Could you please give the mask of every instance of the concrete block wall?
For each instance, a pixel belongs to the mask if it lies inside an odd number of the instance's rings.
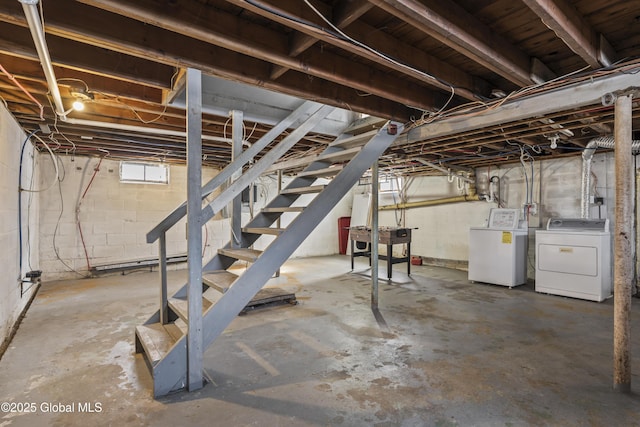
[[[21,279],[24,279],[27,271],[36,270],[40,267],[38,250],[39,244],[38,217],[40,193],[18,192],[21,148],[27,136],[1,103],[0,106],[0,201],[0,248],[0,270],[2,274],[0,280],[0,346],[8,338],[20,315],[27,305],[37,287],[25,283],[21,289]],[[22,188],[38,189],[37,175],[38,163],[45,159],[35,152],[31,143],[27,142],[24,152],[22,174]],[[18,196],[22,198],[22,271],[20,271],[19,246]]]
[[[170,183],[166,185],[121,183],[119,179],[119,161],[85,157],[59,156],[62,179],[59,192],[57,187],[42,194],[40,226],[40,257],[44,280],[86,276],[89,266],[153,257],[157,256],[158,245],[146,243],[146,234],[163,218],[186,199],[186,167],[170,165]],[[186,220],[183,219],[167,233],[167,255],[186,254]],[[225,227],[212,220],[207,226],[208,246],[209,253],[226,238]],[[51,163],[42,162],[41,185],[45,185],[56,177]],[[204,168],[203,181],[210,179],[218,172],[214,169]],[[85,245],[83,246],[78,221],[80,225]]]
[[[498,206],[494,203],[482,202],[467,202],[409,209],[398,225],[399,212],[381,210],[379,219],[380,225],[393,226],[397,225],[419,228],[413,231],[412,254],[439,260],[468,262],[468,228],[486,225],[490,209]],[[582,157],[574,157],[542,161],[534,163],[532,201],[538,204],[538,214],[529,216],[530,238],[530,260],[533,265],[535,229],[546,227],[547,220],[552,217],[580,217],[581,168]],[[502,200],[506,208],[522,208],[526,200],[525,176],[520,162],[499,167],[480,168],[476,171],[478,192],[486,192],[489,176],[500,176]],[[610,219],[610,226],[613,231],[614,183],[614,156],[612,152],[595,154],[591,168],[595,177],[593,188],[606,200],[601,213]],[[446,177],[415,177],[408,190],[409,202],[455,196],[461,194],[455,182],[449,183]],[[382,194],[379,205],[396,203],[391,196]],[[527,164],[527,180],[531,180],[531,170]],[[394,247],[394,253],[403,250],[400,244]],[[354,192],[368,191],[361,187],[355,187]]]

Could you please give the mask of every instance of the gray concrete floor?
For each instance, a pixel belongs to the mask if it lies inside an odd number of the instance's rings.
[[[403,265],[395,265],[393,281],[380,280],[380,313],[370,311],[370,271],[364,259],[356,259],[356,270],[351,274],[347,257],[335,256],[293,260],[284,265],[281,278],[269,282],[297,292],[299,304],[258,310],[237,318],[205,354],[204,365],[213,382],[196,392],[175,394],[158,400],[152,399],[150,374],[140,355],[134,355],[133,330],[156,309],[157,274],[142,272],[104,278],[44,283],[6,354],[0,362],[0,401],[35,408],[35,413],[0,412],[0,426],[128,425],[301,426],[621,426],[640,425],[640,397],[635,393],[625,395],[612,392],[612,300],[597,303],[534,293],[532,284],[514,288],[468,283],[465,272],[423,266],[414,268],[410,278]],[[632,369],[640,373],[640,332],[634,329]],[[186,273],[170,272],[171,287],[176,288],[185,282]],[[640,320],[640,307],[633,305],[633,322]],[[640,387],[638,375],[633,376],[632,389]]]

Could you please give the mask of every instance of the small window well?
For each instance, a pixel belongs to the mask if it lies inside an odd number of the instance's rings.
[[[144,183],[165,184],[169,184],[169,166],[165,164],[146,163],[122,161],[120,164],[120,182],[125,183]]]

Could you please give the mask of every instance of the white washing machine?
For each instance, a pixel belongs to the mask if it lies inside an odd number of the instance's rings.
[[[548,221],[547,230],[536,230],[536,267],[535,290],[539,292],[600,302],[611,296],[612,286],[611,241],[608,219],[570,219],[553,218]]]
[[[470,229],[468,280],[511,287],[525,284],[527,280],[527,259],[528,231],[527,224],[520,220],[520,209],[501,209],[495,208],[491,210],[487,227],[475,227]]]

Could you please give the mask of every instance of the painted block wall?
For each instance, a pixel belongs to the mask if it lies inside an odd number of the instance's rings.
[[[26,282],[21,293],[20,280],[24,278],[27,271],[36,270],[40,268],[38,249],[39,244],[38,227],[39,193],[22,192],[22,238],[23,266],[20,272],[18,210],[19,167],[21,150],[26,135],[15,120],[0,103],[0,201],[0,248],[0,269],[2,273],[0,281],[0,344],[5,341],[36,288]],[[35,151],[29,141],[24,152],[22,176],[22,188],[37,188],[30,185],[37,185],[37,166],[42,158]]]
[[[119,162],[105,158],[100,164],[100,158],[60,156],[61,185],[41,194],[40,239],[40,257],[44,280],[84,276],[88,272],[87,255],[91,266],[158,256],[158,245],[146,243],[146,234],[163,218],[186,199],[186,167],[170,165],[170,183],[166,185],[121,183],[119,179]],[[215,220],[208,223],[202,239],[207,238],[206,257],[213,250],[227,241],[226,221]],[[186,219],[183,219],[167,233],[167,255],[186,254]],[[41,185],[47,185],[56,175],[51,163],[42,162]],[[203,171],[203,182],[216,175],[217,170],[206,167]],[[77,219],[79,220],[86,247],[86,256]]]
[[[468,228],[486,225],[490,209],[498,205],[484,201],[416,208],[406,210],[403,217],[396,211],[381,211],[379,221],[381,226],[395,226],[418,227],[413,231],[412,254],[430,258],[459,261],[468,261]],[[533,172],[533,191],[530,199],[538,205],[538,214],[529,216],[530,238],[530,259],[533,264],[535,228],[544,227],[550,217],[580,217],[581,168],[582,157],[575,157],[535,162]],[[525,179],[521,164],[517,163],[495,168],[480,168],[476,171],[478,192],[487,192],[488,178],[495,175],[500,178],[503,207],[520,209],[526,200]],[[595,191],[606,200],[600,213],[610,219],[610,229],[613,230],[614,184],[614,154],[597,152],[592,161],[593,182],[591,194]],[[455,182],[449,183],[446,177],[416,177],[408,190],[408,202],[456,196],[460,194]],[[380,205],[396,203],[391,196],[382,194],[380,198]],[[398,245],[394,247],[394,253],[402,251],[402,246]],[[527,165],[528,180],[531,180],[531,170]],[[356,187],[355,192],[365,191]]]

